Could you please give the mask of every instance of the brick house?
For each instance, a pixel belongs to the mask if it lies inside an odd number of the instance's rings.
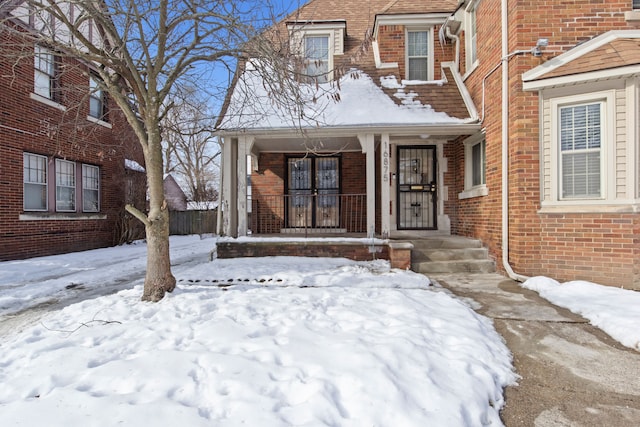
[[[583,279],[614,286],[640,289],[640,1],[577,0],[573,2],[485,0],[398,1],[380,0],[311,0],[277,27],[289,34],[291,50],[299,56],[307,74],[317,76],[310,86],[323,88],[322,83],[340,80],[340,102],[322,104],[322,97],[312,97],[319,119],[294,125],[270,100],[250,60],[238,75],[224,105],[218,127],[224,142],[222,199],[224,232],[229,235],[266,234],[300,230],[350,232],[387,237],[454,235],[480,238],[503,273],[518,279],[542,274],[561,280]],[[247,219],[245,175],[250,172],[253,193],[251,223]],[[243,102],[243,93],[252,93],[252,103]],[[252,158],[248,172],[246,157]]]
[[[109,246],[121,241],[124,235],[133,231],[124,229],[127,221],[124,215],[124,202],[145,208],[145,175],[141,166],[143,162],[137,141],[123,115],[106,95],[97,89],[89,66],[29,38],[35,33],[33,20],[13,15],[9,4],[3,6],[0,28],[0,159],[0,198],[3,202],[0,208],[0,260],[9,260],[84,250]]]

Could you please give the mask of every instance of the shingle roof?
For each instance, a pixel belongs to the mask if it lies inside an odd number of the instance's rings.
[[[549,78],[609,69],[632,65],[640,64],[640,39],[636,38],[620,38],[605,44],[545,74],[542,78]]]
[[[458,0],[436,0],[426,1],[404,0],[392,0],[385,5],[377,14],[400,14],[425,13],[448,12],[455,10],[458,4]]]

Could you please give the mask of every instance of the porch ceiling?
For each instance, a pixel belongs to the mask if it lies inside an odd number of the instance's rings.
[[[325,152],[354,151],[361,151],[361,146],[356,136],[348,137],[344,137],[328,136],[324,137],[316,136],[309,136],[307,137],[285,138],[256,138],[254,144],[253,151],[262,152],[306,152],[310,151]]]

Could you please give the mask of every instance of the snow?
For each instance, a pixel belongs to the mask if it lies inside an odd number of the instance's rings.
[[[3,425],[94,426],[110,425],[267,426],[348,426],[501,425],[498,413],[504,403],[502,389],[515,381],[510,353],[488,319],[475,313],[462,302],[430,283],[426,276],[390,268],[387,261],[356,262],[341,258],[272,257],[206,260],[215,242],[215,238],[171,237],[172,259],[186,258],[200,261],[175,266],[173,270],[178,281],[176,290],[158,303],[140,302],[142,278],[129,279],[133,270],[144,271],[144,244],[27,260],[0,263],[0,292],[3,322],[46,297],[76,290],[64,288],[72,282],[88,288],[100,288],[103,283],[123,278],[130,286],[116,294],[93,298],[42,314],[36,325],[20,328],[3,337],[0,359],[0,417]]]
[[[145,168],[135,161],[130,159],[125,159],[125,167],[126,169],[138,172],[142,172],[142,173],[146,172]]]
[[[432,124],[449,124],[462,123],[462,120],[450,116],[443,112],[436,112],[428,105],[423,105],[412,100],[412,95],[400,95],[409,100],[402,105],[398,105],[378,87],[368,75],[358,69],[352,69],[341,78],[338,85],[327,83],[316,86],[301,86],[305,101],[303,115],[293,113],[294,106],[284,106],[277,101],[282,98],[271,93],[268,84],[264,82],[258,71],[249,66],[238,82],[233,92],[230,104],[220,128],[225,129],[245,128],[250,129],[271,128],[350,126],[413,124],[427,125]],[[442,84],[442,81],[428,82],[403,81],[400,85],[394,78],[395,84],[390,80],[383,80],[382,85],[400,88],[413,84]]]
[[[3,425],[92,426],[121,425],[256,426],[459,426],[502,425],[498,414],[504,403],[503,388],[516,381],[511,362],[511,355],[489,319],[475,313],[467,305],[419,274],[390,268],[387,261],[356,262],[341,258],[271,257],[208,260],[217,238],[192,236],[171,237],[173,271],[178,281],[176,290],[158,303],[140,302],[146,251],[144,242],[119,247],[17,261],[0,262],[0,324],[17,321],[30,312],[37,316],[4,333],[0,355],[0,417]],[[551,301],[581,314],[627,346],[638,349],[640,316],[640,293],[586,282],[560,283],[538,276],[522,284]],[[35,308],[64,299],[78,303],[39,312]],[[119,293],[95,297],[104,289],[121,289]],[[80,299],[79,288],[91,296]]]
[[[573,281],[560,284],[551,278],[539,276],[528,279],[522,286],[537,292],[544,298],[557,305],[565,308],[588,319],[593,325],[601,329],[613,338],[626,346],[640,351],[640,292],[605,286],[585,281]]]

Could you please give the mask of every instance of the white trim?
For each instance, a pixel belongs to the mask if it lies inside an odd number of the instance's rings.
[[[640,203],[637,201],[623,201],[619,203],[593,204],[570,204],[556,205],[543,203],[537,213],[540,214],[577,213],[593,214],[598,213],[640,213]]]
[[[414,14],[384,15],[377,15],[375,20],[374,27],[373,38],[377,40],[378,32],[380,26],[402,25],[403,26],[429,26],[442,25],[452,13],[446,12],[444,13]]]
[[[31,99],[42,103],[47,105],[58,109],[64,112],[67,110],[65,106],[58,103],[48,98],[42,96],[35,93],[30,93],[30,97]]]
[[[406,25],[404,29],[405,49],[404,55],[405,61],[405,74],[404,79],[413,81],[417,81],[414,79],[410,79],[409,74],[409,61],[408,48],[409,50],[408,36],[409,32],[426,32],[428,37],[427,44],[427,77],[425,81],[432,81],[434,78],[434,56],[435,58],[434,49],[434,38],[435,34],[433,25],[429,27],[425,26],[412,26]]]
[[[471,0],[465,8],[464,13],[465,46],[465,75],[469,74],[471,70],[476,68],[479,63],[478,47],[477,38],[478,34],[477,27],[477,11],[479,0]],[[472,50],[471,47],[471,38],[467,36],[470,34],[472,21],[471,20],[472,16],[476,16],[476,30],[475,37],[476,44],[475,61],[470,60]]]
[[[96,118],[92,116],[88,115],[87,117],[87,121],[94,123],[109,129],[112,129],[112,125],[109,123],[102,120]]]
[[[484,184],[471,188],[462,192],[458,194],[458,199],[460,200],[478,197],[488,196],[489,192],[488,187]]]
[[[462,97],[468,112],[471,120],[479,120],[478,112],[475,106],[473,99],[464,82],[462,77],[458,71],[455,62],[441,62],[441,68],[443,69],[448,67],[453,76],[458,89]],[[447,76],[443,73],[443,79]]]
[[[61,213],[57,213],[45,212],[38,214],[34,212],[32,213],[19,214],[19,221],[30,221],[34,220],[38,221],[53,220],[102,220],[108,219],[106,214],[91,214],[85,213],[79,214]]]
[[[372,44],[374,56],[374,59],[376,66],[377,69],[385,69],[398,68],[398,63],[396,62],[386,63],[382,63],[381,61],[379,49],[379,45],[377,41],[373,41]]]
[[[590,82],[605,80],[610,80],[640,75],[640,64],[609,69],[587,72],[556,77],[539,80],[523,82],[523,90],[528,91],[538,90],[560,86],[567,86]]]
[[[472,150],[474,146],[485,141],[485,151],[486,149],[486,136],[484,132],[480,132],[467,138],[463,141],[464,147],[464,190],[458,194],[458,199],[464,199],[489,195],[488,194],[488,188],[486,185],[486,168],[483,172],[484,183],[473,185],[473,163]],[[485,162],[486,160],[486,151],[485,153]]]
[[[525,83],[542,77],[547,73],[568,63],[598,48],[603,45],[619,38],[640,38],[640,30],[612,30],[583,43],[560,55],[542,64],[522,74],[522,79]]]
[[[610,204],[615,198],[615,177],[610,176],[615,169],[614,163],[615,159],[615,89],[577,95],[553,98],[550,99],[550,162],[550,200],[543,200],[540,206],[596,204]],[[598,198],[586,198],[582,199],[570,198],[563,199],[560,193],[561,179],[559,137],[559,110],[563,107],[579,104],[588,104],[591,103],[598,103],[602,104],[601,117],[601,127],[602,139],[600,149],[600,177],[601,193]]]

